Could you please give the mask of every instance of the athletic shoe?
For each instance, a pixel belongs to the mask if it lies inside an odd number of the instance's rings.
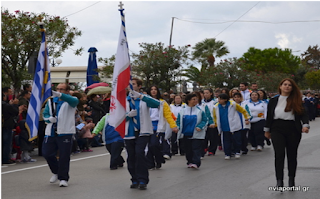
[[[240,158],[240,153],[236,153],[238,154],[235,154],[235,158],[238,159]]]
[[[59,186],[62,187],[68,187],[68,182],[64,180],[61,180]]]
[[[198,166],[196,164],[192,164],[191,163],[190,168],[198,169]]]
[[[140,182],[139,185],[138,189],[139,188],[141,190],[146,190],[147,188],[147,184],[143,183],[144,182]]]
[[[148,169],[151,171],[157,169],[155,168],[157,167],[153,167]]]
[[[51,177],[49,181],[51,182],[49,183],[55,183],[58,179],[58,175],[57,174],[53,174],[53,176]]]
[[[221,151],[223,150],[221,145],[220,147],[219,145],[218,149]]]
[[[162,156],[167,160],[170,160],[172,158],[168,155],[166,154]]]
[[[267,139],[266,142],[269,147],[271,144],[270,139]]]
[[[257,151],[262,151],[262,146],[258,145],[257,147]]]
[[[161,163],[157,163],[156,165],[156,169],[160,169],[162,166],[162,164]]]
[[[31,158],[27,160],[25,159],[24,158],[21,162],[25,163],[32,162],[36,162],[38,160],[34,159],[31,159]]]
[[[214,153],[210,152],[209,151],[208,156],[211,156],[216,155]]]
[[[250,151],[251,150],[252,151],[256,151],[256,147],[251,147]]]
[[[249,151],[242,151],[242,155],[246,155],[248,152]]]
[[[191,165],[193,164],[189,164],[188,163],[187,168],[191,168]]]
[[[225,160],[230,160],[231,157],[229,156],[225,156]]]
[[[4,165],[15,165],[16,163],[16,162],[10,159],[8,162],[2,163]]]
[[[134,182],[130,185],[131,186],[129,187],[133,189],[138,188],[139,185],[138,182]]]

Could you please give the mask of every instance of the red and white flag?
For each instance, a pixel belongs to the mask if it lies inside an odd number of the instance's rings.
[[[113,73],[112,91],[111,96],[110,109],[109,124],[114,127],[116,131],[120,134],[122,138],[125,136],[126,110],[126,89],[129,84],[131,74],[130,71],[131,71],[129,53],[124,23],[124,15],[120,10],[122,18],[122,22],[118,44],[118,45]]]

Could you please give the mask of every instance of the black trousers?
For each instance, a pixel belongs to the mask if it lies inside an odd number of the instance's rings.
[[[288,168],[288,177],[295,177],[296,173],[297,163],[297,152],[298,148],[301,138],[301,129],[296,129],[294,121],[274,120],[270,130],[272,142],[275,153],[275,168],[276,176],[277,180],[283,180],[284,172],[284,166],[285,154],[287,154]]]
[[[217,148],[220,137],[219,136],[218,129],[216,128],[210,128],[208,127],[206,131],[206,135],[204,141],[203,149],[203,153],[202,158],[205,154],[205,149],[208,148],[208,152],[212,152],[214,155],[216,152]],[[210,141],[210,146],[209,144]]]
[[[109,144],[106,144],[106,148],[109,152],[111,156],[110,157],[110,168],[115,168],[119,166],[122,166],[125,161],[121,155],[122,151],[124,147],[124,142],[113,142]]]
[[[264,131],[263,129],[265,125],[265,120],[260,120],[260,121],[253,123],[251,123],[251,129],[249,131],[249,140],[252,146],[253,147],[257,147],[259,145],[263,147],[264,145]]]
[[[141,136],[135,139],[125,140],[125,149],[126,147],[128,157],[127,158],[127,162],[128,170],[132,178],[131,179],[132,182],[142,182],[146,184],[148,184],[149,180],[148,165],[146,156],[145,151],[145,149],[150,140],[150,136]]]

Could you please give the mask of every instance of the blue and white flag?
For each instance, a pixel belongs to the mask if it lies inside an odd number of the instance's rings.
[[[39,118],[42,105],[50,98],[52,94],[51,87],[51,82],[48,52],[47,48],[45,34],[45,30],[41,27],[42,40],[40,48],[38,55],[37,63],[33,81],[32,92],[30,99],[30,102],[28,108],[26,120],[26,127],[29,132],[29,141],[36,139],[38,134]]]

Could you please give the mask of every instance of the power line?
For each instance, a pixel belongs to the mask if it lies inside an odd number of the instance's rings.
[[[227,29],[232,25],[246,14],[253,8],[260,3],[260,1],[258,2],[252,7],[242,15],[236,20],[233,22],[219,33],[213,38],[215,38]]]
[[[100,1],[96,2],[95,3],[80,10],[71,14],[65,16],[62,18],[66,17],[69,17],[70,16],[78,13],[86,9],[95,5],[96,4],[102,2]]]
[[[194,21],[190,20],[182,19],[175,17],[173,18],[177,19],[181,21],[184,21],[192,23],[207,24],[222,24],[235,22],[236,23],[263,23],[276,24],[293,23],[301,23],[316,22],[320,22],[320,20],[305,20],[287,21],[274,22],[268,21],[259,21],[241,20],[236,20],[238,21],[232,20],[228,21],[212,22],[206,22]],[[205,20],[210,20],[208,19],[202,19]]]

